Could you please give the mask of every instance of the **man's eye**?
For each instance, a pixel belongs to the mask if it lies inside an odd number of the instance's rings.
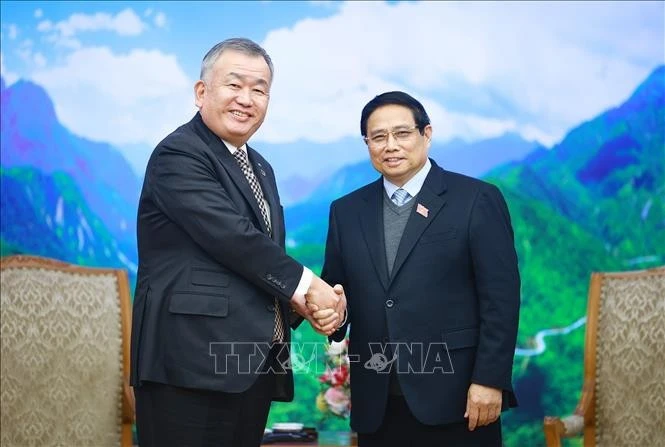
[[[408,138],[411,133],[410,131],[402,130],[403,131],[398,131],[393,134],[398,138]]]
[[[235,83],[232,83],[228,84],[229,87],[233,89],[239,89],[240,87],[240,85]]]
[[[264,90],[259,89],[255,89],[252,91],[256,94],[264,96],[267,94]]]
[[[374,142],[378,143],[383,142],[387,139],[387,135],[385,134],[377,134],[379,135],[375,135],[370,139]]]

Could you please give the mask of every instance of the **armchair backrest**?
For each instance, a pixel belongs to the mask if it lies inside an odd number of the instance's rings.
[[[585,382],[595,384],[592,411],[586,413],[591,420],[585,421],[585,444],[603,446],[649,446],[662,445],[665,440],[665,267],[643,271],[616,273],[596,273],[592,275],[589,299],[585,361]]]
[[[1,376],[0,438],[2,446],[26,446],[71,445],[82,446],[131,445],[131,425],[133,417],[126,379],[129,371],[129,343],[130,321],[129,285],[126,273],[122,270],[80,267],[49,259],[30,256],[10,256],[1,259]]]

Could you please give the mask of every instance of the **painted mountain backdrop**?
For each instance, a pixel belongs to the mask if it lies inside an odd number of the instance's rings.
[[[0,132],[2,177],[2,254],[21,252],[45,255],[81,264],[114,266],[126,268],[133,274],[136,269],[135,215],[140,189],[139,180],[120,153],[108,144],[90,141],[72,134],[58,122],[52,102],[42,88],[30,82],[19,81],[7,89],[3,79],[0,88],[2,112]]]
[[[539,438],[543,413],[560,414],[573,410],[581,386],[583,327],[588,279],[591,271],[634,269],[665,264],[665,66],[658,67],[623,104],[573,128],[560,143],[549,149],[510,134],[494,139],[470,143],[455,141],[433,146],[430,154],[444,168],[480,177],[498,185],[507,197],[514,225],[523,283],[523,300],[515,375],[520,407],[506,418],[506,445],[532,445]],[[39,254],[81,264],[127,268],[133,280],[137,264],[135,229],[140,180],[115,147],[75,136],[58,122],[52,101],[41,87],[22,80],[8,87],[1,81],[1,206],[0,247],[2,255],[17,253]],[[321,173],[320,178],[279,177],[279,147],[267,145],[266,156],[274,162],[281,187],[293,203],[286,211],[290,253],[317,271],[322,263],[329,202],[379,177],[367,160]],[[274,405],[270,420],[298,420],[317,425],[310,411],[319,387],[315,376],[298,375],[298,399],[294,405]],[[548,338],[546,348],[535,346],[535,335],[544,328],[578,326],[566,336]],[[306,328],[295,333],[296,341],[319,340]],[[320,154],[334,154],[335,145],[311,145]],[[345,421],[325,421],[320,428],[347,428]],[[348,141],[360,151],[366,151],[360,140]]]

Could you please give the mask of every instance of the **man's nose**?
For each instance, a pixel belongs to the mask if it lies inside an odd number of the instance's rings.
[[[252,100],[251,95],[248,89],[240,89],[237,94],[236,99],[239,104],[246,105],[248,106],[252,104]]]
[[[386,147],[387,150],[397,150],[399,145],[396,138],[395,137],[392,133],[393,132],[389,132],[387,136]]]

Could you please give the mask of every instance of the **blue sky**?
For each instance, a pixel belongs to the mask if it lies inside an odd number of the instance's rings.
[[[357,137],[360,108],[376,94],[393,89],[406,90],[423,101],[431,116],[437,142],[459,137],[470,141],[513,132],[549,146],[559,141],[570,128],[623,101],[656,66],[665,63],[664,2],[304,2],[25,2],[1,1],[2,76],[9,85],[21,77],[41,84],[53,99],[60,120],[75,133],[95,140],[108,141],[127,151],[153,146],[167,133],[194,114],[192,90],[203,54],[216,42],[232,36],[247,36],[262,44],[272,56],[276,69],[268,118],[253,141],[273,145],[288,143],[328,144]],[[366,157],[360,153],[340,157]]]

